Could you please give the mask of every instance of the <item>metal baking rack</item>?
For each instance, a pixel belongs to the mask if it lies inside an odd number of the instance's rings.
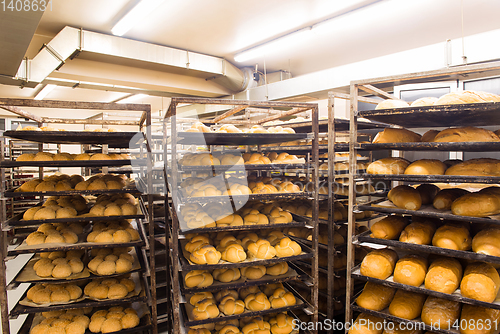
[[[85,145],[90,144],[99,145],[101,153],[107,154],[110,148],[126,148],[134,137],[139,142],[147,142],[151,136],[151,105],[55,101],[48,100],[40,101],[24,99],[10,99],[0,98],[1,108],[19,116],[35,121],[39,127],[52,124],[68,124],[84,126],[90,124],[102,126],[114,125],[136,126],[139,132],[100,132],[78,131],[5,131],[0,143],[2,154],[0,161],[0,181],[4,186],[6,170],[21,167],[33,167],[37,169],[38,178],[42,179],[45,171],[52,171],[54,167],[97,167],[102,168],[103,173],[107,173],[109,167],[129,166],[133,164],[139,166],[139,178],[149,186],[151,182],[148,171],[152,169],[150,159],[145,158],[149,153],[144,150],[143,159],[50,161],[14,161],[15,156],[4,156],[6,143],[12,138],[34,142],[38,147],[38,151],[43,151],[46,143]],[[7,297],[7,290],[17,288],[23,283],[49,283],[54,284],[79,283],[104,276],[92,275],[69,280],[65,279],[54,280],[41,278],[33,281],[17,281],[20,271],[11,282],[7,282],[5,262],[22,253],[33,253],[43,251],[129,246],[134,246],[136,262],[131,273],[138,272],[142,291],[140,295],[120,300],[106,301],[86,301],[51,306],[50,309],[69,309],[91,304],[96,307],[112,305],[121,305],[136,301],[148,309],[137,327],[120,331],[121,334],[136,332],[135,331],[157,333],[156,294],[154,264],[154,250],[153,233],[146,234],[144,228],[153,218],[152,212],[144,211],[145,205],[141,203],[141,211],[135,216],[89,217],[66,218],[63,222],[111,220],[126,218],[136,219],[140,237],[138,242],[122,244],[97,244],[83,243],[61,246],[39,245],[29,250],[13,249],[9,239],[18,237],[20,241],[25,234],[12,233],[17,225],[23,229],[49,222],[60,222],[62,220],[22,221],[22,214],[6,220],[6,203],[12,199],[20,200],[24,197],[32,197],[41,205],[44,197],[55,195],[89,195],[121,193],[129,192],[137,194],[137,189],[129,187],[119,190],[48,192],[32,193],[14,192],[15,189],[2,187],[0,216],[2,227],[0,255],[3,260],[0,266],[0,304],[3,333],[10,333],[9,319],[24,314],[29,314],[23,328],[29,329],[33,320],[32,312],[40,312],[44,308],[30,308],[17,304],[10,312]],[[136,111],[140,113],[138,118],[133,120],[52,118],[40,116],[24,110],[19,107],[83,110],[121,110],[125,112]],[[144,257],[146,247],[150,250],[152,255],[148,258]],[[118,277],[124,274],[113,274],[105,277]],[[146,195],[144,200],[149,203],[150,195]],[[150,233],[153,231],[153,224],[149,224]]]
[[[404,152],[409,151],[429,151],[490,152],[499,150],[500,143],[427,143],[423,142],[375,144],[357,142],[359,117],[400,127],[411,128],[438,128],[462,126],[485,126],[500,125],[498,114],[500,110],[500,103],[481,103],[387,109],[358,110],[358,102],[366,102],[377,103],[381,101],[363,97],[363,93],[373,94],[386,99],[398,99],[389,93],[396,85],[416,84],[451,80],[478,79],[496,75],[500,69],[500,61],[481,64],[466,65],[432,71],[406,74],[371,79],[352,81],[350,87],[350,124],[350,163],[352,174],[349,179],[349,185],[352,187],[356,179],[394,181],[409,184],[428,182],[437,182],[454,183],[458,182],[475,183],[498,183],[500,179],[496,177],[447,176],[381,175],[356,174],[352,168],[356,163],[357,150],[369,151],[384,150]],[[393,317],[386,312],[376,312],[363,309],[354,304],[353,290],[354,278],[354,246],[363,242],[390,246],[416,253],[429,253],[471,260],[500,263],[499,258],[468,252],[449,250],[427,245],[414,245],[393,240],[383,240],[368,237],[368,232],[358,236],[353,234],[356,221],[354,210],[369,210],[384,213],[394,213],[434,218],[468,221],[475,223],[496,223],[496,219],[455,216],[449,212],[440,212],[431,207],[427,206],[415,211],[400,209],[386,202],[380,203],[356,205],[356,192],[351,189],[349,199],[348,249],[347,306],[345,322],[352,322],[354,311],[369,313],[380,317],[398,322],[407,321]],[[455,331],[431,330],[437,332],[451,334]]]

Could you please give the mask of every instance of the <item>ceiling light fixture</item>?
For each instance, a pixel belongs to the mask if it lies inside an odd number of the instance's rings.
[[[121,18],[111,30],[112,34],[117,36],[121,36],[143,20],[143,19],[166,0],[141,0],[137,5]]]
[[[52,84],[46,84],[36,95],[34,98],[34,100],[41,100],[46,97],[49,93],[57,87],[56,85]]]
[[[123,104],[128,103],[149,97],[149,95],[145,94],[132,94],[117,100],[115,100],[115,103]]]

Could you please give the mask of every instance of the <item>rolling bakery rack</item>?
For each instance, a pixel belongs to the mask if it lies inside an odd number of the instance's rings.
[[[2,142],[2,156],[0,162],[1,199],[0,214],[2,226],[0,254],[2,259],[0,267],[0,301],[3,333],[10,333],[9,319],[14,319],[23,314],[29,315],[21,328],[19,333],[29,333],[33,321],[42,312],[57,310],[106,307],[132,304],[135,309],[139,308],[140,323],[135,327],[122,330],[118,333],[147,332],[157,333],[156,318],[156,279],[155,270],[152,195],[140,192],[136,185],[143,184],[142,189],[151,189],[151,153],[145,150],[131,158],[119,160],[66,160],[44,161],[22,161],[8,160],[4,158],[5,137],[37,143],[39,152],[43,151],[45,143],[76,145],[98,145],[102,153],[107,154],[110,148],[127,148],[132,141],[141,146],[151,138],[151,112],[150,105],[55,101],[41,101],[18,99],[0,99],[0,107],[19,116],[33,120],[41,127],[50,124],[67,124],[80,125],[91,124],[101,126],[115,125],[136,127],[138,132],[47,131],[5,131]],[[9,308],[7,290],[17,289],[24,283],[29,283],[30,287],[43,283],[63,284],[69,282],[81,285],[90,279],[103,278],[87,270],[86,265],[89,250],[115,247],[132,247],[135,251],[132,256],[135,260],[131,272],[131,278],[135,281],[136,289],[124,298],[97,300],[86,297],[72,303],[32,305],[27,306],[25,302],[27,290],[15,306]],[[107,173],[108,168],[133,165],[139,166],[135,181],[122,189],[94,190],[77,190],[30,192],[16,192],[14,188],[6,188],[5,170],[20,167],[33,167],[38,169],[38,177],[43,179],[45,169],[71,167],[100,168],[103,173]],[[50,196],[115,194],[130,193],[139,197],[139,208],[136,214],[130,215],[99,217],[86,215],[70,218],[38,220],[23,220],[23,213],[6,219],[6,204],[11,198],[15,201],[27,196],[36,196],[40,205]],[[93,222],[129,219],[135,223],[139,236],[139,240],[122,243],[86,243],[87,228],[78,238],[78,242],[74,244],[41,244],[29,246],[24,241],[27,235],[16,232],[19,226],[34,231],[43,223],[86,223],[92,226]],[[36,258],[37,252],[84,250],[84,274],[66,279],[49,279],[27,275]],[[78,110],[114,110],[139,112],[143,115],[137,120],[58,119],[41,117],[21,108],[48,108]],[[14,260],[23,254],[30,254],[29,260],[12,280],[7,281],[5,261]],[[124,274],[115,274],[106,277],[118,277]],[[150,231],[145,230],[146,225]]]
[[[169,260],[171,264],[170,278],[172,286],[171,306],[172,332],[177,333],[187,332],[189,327],[241,318],[287,311],[293,317],[293,310],[306,309],[312,317],[313,321],[317,321],[318,281],[318,204],[318,108],[316,104],[300,103],[248,101],[192,98],[173,98],[165,116],[164,133],[166,182],[172,201],[166,201],[167,213],[171,219],[171,227],[166,238],[171,250]],[[269,259],[265,260],[257,259],[235,263],[220,261],[216,264],[195,264],[190,262],[183,250],[186,234],[225,232],[232,231],[236,233],[275,229],[279,230],[288,227],[305,227],[307,223],[312,230],[312,242],[310,247],[300,243],[302,253],[295,256]],[[193,203],[201,204],[222,203],[230,204],[234,209],[239,208],[248,201],[284,201],[299,198],[313,200],[313,218],[306,220],[295,220],[287,224],[250,225],[188,228],[178,215],[182,208]],[[261,311],[246,311],[240,315],[224,316],[198,321],[191,318],[189,300],[188,296],[197,292],[219,291],[225,289],[234,289],[279,282],[285,283],[285,288],[294,294],[297,301],[295,305]],[[251,173],[262,175],[270,175],[279,171],[289,173],[300,171],[312,174],[311,186],[302,192],[198,197],[188,197],[179,187],[184,175],[196,175],[203,172],[224,179],[238,175],[246,176]],[[284,166],[271,164],[267,165],[199,166],[184,166],[179,164],[182,152],[201,148],[206,152],[220,152],[238,154],[250,151],[264,152],[262,145],[300,140],[311,139],[310,157],[305,163]],[[177,108],[188,105],[212,105],[227,108],[226,113],[202,122],[215,128],[222,124],[257,125],[301,112],[310,111],[312,116],[308,128],[308,133],[246,133],[191,132],[179,131],[182,115]],[[257,280],[242,279],[228,283],[216,282],[210,286],[202,288],[187,288],[184,283],[184,275],[193,270],[208,270],[226,268],[240,268],[258,265],[267,265],[286,261],[290,264],[288,273],[275,277],[267,275]],[[264,111],[271,109],[284,110],[281,113],[255,121],[242,121],[225,119],[249,107],[258,108]],[[311,304],[298,295],[292,286],[286,283],[297,280],[307,280],[312,295]],[[306,258],[312,260],[311,276],[304,273],[293,261]]]
[[[351,82],[351,104],[350,161],[352,167],[356,162],[357,150],[422,151],[436,152],[441,151],[482,152],[487,156],[487,152],[499,152],[500,143],[495,142],[479,143],[465,142],[453,143],[425,142],[372,144],[357,142],[358,117],[363,117],[373,121],[377,121],[409,129],[416,128],[438,128],[460,126],[485,126],[500,125],[500,103],[482,103],[400,108],[379,110],[358,111],[358,102],[365,98],[359,96],[361,90],[388,99],[396,98],[385,91],[395,85],[421,83],[434,81],[475,79],[498,76],[500,72],[500,62],[486,64],[468,65],[446,69]],[[487,303],[463,297],[458,290],[451,294],[447,294],[394,282],[392,276],[384,280],[364,276],[360,274],[359,266],[355,266],[353,259],[356,245],[369,243],[411,254],[434,254],[447,257],[499,264],[500,258],[467,251],[452,250],[426,245],[411,244],[398,241],[372,238],[369,231],[356,236],[353,235],[355,220],[354,210],[370,210],[383,214],[400,214],[431,218],[448,219],[477,223],[500,224],[500,220],[494,217],[480,218],[453,215],[450,211],[441,211],[434,209],[432,205],[425,205],[418,210],[405,210],[397,208],[385,198],[370,205],[356,205],[356,192],[350,188],[349,200],[348,267],[349,274],[347,284],[346,321],[352,323],[354,312],[363,312],[399,323],[408,323],[420,321],[419,317],[413,320],[402,319],[389,314],[387,310],[375,311],[362,308],[356,305],[353,289],[354,281],[366,282],[370,281],[408,291],[416,292],[462,303],[481,306],[489,308],[500,309],[499,302]],[[351,168],[349,178],[350,187],[358,180],[397,181],[408,185],[424,183],[469,183],[500,184],[500,177],[453,176],[443,175],[372,175],[356,172]],[[457,333],[452,330],[434,328],[433,332],[446,333]],[[431,330],[428,325],[425,330]]]

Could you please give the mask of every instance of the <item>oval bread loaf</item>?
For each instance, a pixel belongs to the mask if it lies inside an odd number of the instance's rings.
[[[459,319],[461,304],[457,302],[443,299],[431,296],[429,296],[426,300],[423,307],[421,315],[421,319],[425,324],[434,326],[435,328],[444,329],[448,329],[448,324],[452,324]]]
[[[439,292],[451,294],[459,287],[462,276],[462,266],[455,258],[439,258],[433,261],[430,266],[425,277],[425,288],[431,290]]]
[[[475,253],[488,255],[500,257],[500,229],[496,227],[492,227],[494,228],[489,228],[481,231],[477,233],[474,237],[472,241],[472,249]]]
[[[459,225],[445,224],[437,229],[433,237],[432,241],[432,245],[438,247],[449,249],[465,251],[470,249],[472,245],[472,242],[469,231],[465,226]]]
[[[381,239],[386,239],[391,240],[395,239],[399,236],[401,232],[408,223],[408,219],[402,216],[394,215],[390,215],[379,221],[375,223],[371,226],[371,237]]]
[[[422,202],[420,194],[415,188],[405,185],[399,185],[389,191],[388,195],[388,199],[395,205],[399,208],[410,210],[418,210],[421,208]]]
[[[442,210],[450,210],[453,202],[460,197],[465,195],[469,193],[468,191],[463,189],[457,188],[450,189],[444,189],[439,191],[436,195],[433,200],[433,205],[435,209]]]
[[[410,163],[409,161],[403,158],[393,157],[385,158],[373,162],[369,164],[366,170],[367,174],[392,174],[394,175],[403,174],[406,169]]]
[[[427,220],[422,222],[414,222],[407,226],[405,228],[401,233],[399,240],[400,242],[404,242],[423,245],[427,245],[431,244],[432,238],[436,230],[435,224]]]
[[[460,197],[453,202],[451,206],[451,210],[453,214],[462,216],[483,217],[500,214],[500,187],[489,187],[481,190],[481,191],[474,193],[470,193]]]
[[[422,257],[418,255],[408,255],[398,260],[395,266],[394,273],[394,282],[402,283],[402,284],[414,286],[420,286],[424,282],[427,271],[428,265],[427,259]]]
[[[384,280],[390,276],[393,272],[398,256],[396,252],[390,249],[378,249],[380,250],[375,250],[367,254],[363,260],[360,267],[360,273],[365,276],[376,278]]]
[[[443,175],[448,167],[444,163],[439,160],[433,159],[420,159],[410,164],[405,170],[404,174],[411,175]]]
[[[496,269],[491,264],[485,263],[474,263],[468,265],[465,270],[463,279],[460,286],[461,292],[464,297],[482,301],[491,303],[495,300],[500,288],[500,277]]]
[[[356,300],[357,305],[366,309],[380,311],[388,307],[394,296],[396,289],[379,284],[371,282],[367,282],[365,285],[363,290]]]
[[[397,317],[410,320],[417,318],[421,313],[424,302],[426,298],[426,295],[416,293],[408,291],[402,290],[398,290],[395,294],[393,299],[389,307],[389,313]]]

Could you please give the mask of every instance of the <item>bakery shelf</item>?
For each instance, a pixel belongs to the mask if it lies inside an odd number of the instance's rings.
[[[448,127],[457,126],[473,126],[500,125],[500,120],[498,116],[500,109],[500,102],[490,102],[488,103],[480,103],[460,104],[418,107],[413,107],[359,111],[358,116],[366,118],[370,120],[392,124],[396,124],[407,128],[418,127],[441,127],[444,125]]]
[[[310,276],[306,273],[296,265],[292,263],[289,263],[290,272],[286,274],[278,276],[274,276],[266,275],[262,278],[257,280],[249,280],[241,279],[237,281],[226,283],[224,283],[214,280],[214,283],[210,286],[202,288],[196,288],[198,287],[190,288],[186,287],[184,283],[180,286],[183,294],[190,294],[198,292],[209,291],[217,291],[229,289],[237,289],[252,286],[257,286],[270,284],[277,283],[292,282],[297,280],[301,280],[305,279]],[[179,279],[184,282],[183,275],[179,272]]]
[[[459,334],[459,331],[448,330],[440,329],[435,328],[428,325],[424,324],[420,318],[418,318],[411,320],[396,317],[390,314],[387,309],[382,311],[375,311],[359,307],[354,302],[351,306],[351,310],[373,315],[374,316],[392,321],[396,323],[413,323],[413,326],[420,326],[418,328],[422,330],[427,331],[434,333],[447,334]]]
[[[498,184],[500,183],[500,176],[471,176],[449,175],[412,175],[400,174],[396,175],[384,174],[358,174],[354,177],[369,180],[378,180],[397,181],[401,181],[411,183],[475,183]]]
[[[285,133],[219,133],[213,132],[209,133],[195,132],[178,132],[177,135],[178,139],[176,144],[189,145],[248,145],[262,145],[276,143],[310,139],[309,134],[301,134],[297,133],[293,134]]]
[[[0,168],[30,167],[114,167],[134,165],[141,166],[146,166],[146,162],[140,159],[123,159],[119,160],[81,160],[59,161],[12,161],[8,160],[0,161]]]
[[[312,124],[311,120],[306,122],[292,122],[267,126],[265,126],[266,128],[274,126],[278,126],[287,127],[293,128],[297,133],[306,133],[311,132]],[[362,130],[379,129],[383,130],[385,128],[391,126],[386,124],[374,122],[360,121],[358,124],[358,129]],[[349,120],[345,119],[335,119],[334,122],[336,132],[340,132],[349,131],[350,125]],[[318,121],[319,125],[319,132],[322,133],[328,132],[328,119],[323,119]]]
[[[311,217],[298,215],[290,212],[295,221],[296,220],[309,222],[313,219]],[[368,222],[374,219],[378,218],[382,216],[381,214],[375,214],[367,218],[362,219],[358,219],[355,221],[360,222]],[[339,221],[335,221],[335,225],[339,226],[347,223],[347,220],[337,220]],[[322,224],[328,225],[329,224],[328,220],[323,219],[319,219],[318,221],[321,225]]]
[[[179,200],[182,203],[207,203],[212,202],[225,201],[229,198],[233,202],[245,202],[254,200],[271,201],[277,201],[287,199],[291,199],[308,198],[312,197],[312,193],[308,192],[300,192],[296,193],[278,193],[260,194],[238,195],[226,195],[216,196],[194,197],[187,197],[181,196]]]
[[[105,144],[115,148],[128,148],[130,142],[137,134],[141,134],[141,138],[144,138],[142,132],[104,132],[82,131],[6,131],[2,134],[7,137],[40,143],[71,144],[88,144],[101,145]]]
[[[312,269],[311,263],[303,261],[303,259],[298,259],[300,260],[295,260],[294,263],[299,267],[304,267],[310,269]],[[328,270],[326,267],[318,266],[318,271],[321,273],[328,275]]]
[[[468,298],[462,296],[460,292],[460,288],[451,294],[443,293],[427,289],[422,285],[418,287],[414,286],[411,286],[395,282],[392,275],[385,280],[376,279],[371,277],[363,276],[360,272],[359,265],[353,269],[351,274],[355,279],[360,280],[366,282],[371,282],[376,283],[395,288],[422,294],[434,296],[440,298],[459,302],[483,307],[487,308],[500,309],[500,301],[492,303],[484,302]]]
[[[360,143],[356,149],[369,151],[384,150],[416,151],[454,151],[477,152],[496,152],[500,150],[500,142],[409,142],[405,143]]]
[[[302,164],[246,164],[224,165],[218,165],[196,166],[188,166],[180,165],[177,169],[181,172],[206,171],[221,172],[232,172],[236,171],[257,170],[263,170],[273,172],[285,172],[292,170],[305,170],[313,168],[311,164],[304,163]]]
[[[135,187],[128,187],[121,189],[95,190],[78,190],[56,191],[52,191],[30,192],[18,192],[14,191],[19,188],[16,188],[11,190],[4,193],[5,198],[18,198],[22,197],[43,196],[60,196],[83,195],[89,195],[112,194],[130,193],[133,194],[140,194],[141,192]]]
[[[180,234],[203,233],[217,232],[228,231],[255,231],[265,229],[281,229],[291,227],[304,227],[307,223],[304,221],[292,221],[294,222],[283,224],[273,224],[251,225],[230,226],[216,227],[210,227],[190,229],[181,227],[179,232]]]
[[[493,256],[475,253],[471,251],[462,251],[442,248],[429,245],[421,245],[401,242],[397,240],[378,239],[370,237],[370,231],[366,231],[355,237],[354,244],[359,245],[363,243],[369,243],[387,246],[399,249],[403,249],[415,252],[417,254],[425,253],[428,254],[433,254],[455,258],[459,258],[467,260],[477,261],[498,264],[500,264],[500,257]]]
[[[461,216],[452,214],[450,210],[446,211],[436,209],[431,205],[424,205],[418,210],[407,210],[398,208],[388,200],[376,204],[368,205],[358,205],[356,209],[363,211],[369,210],[384,213],[393,213],[407,215],[413,215],[422,217],[455,220],[477,223],[500,224],[500,216],[482,217]]]

